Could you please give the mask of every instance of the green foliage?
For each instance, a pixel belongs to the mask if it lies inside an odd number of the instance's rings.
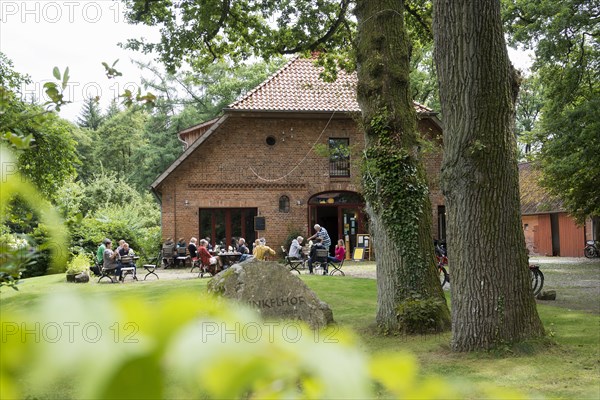
[[[72,133],[76,128],[70,123],[61,119],[52,112],[39,117],[36,125],[28,124],[21,128],[30,132],[36,142],[27,149],[22,150],[18,157],[20,171],[25,176],[49,199],[54,199],[59,187],[76,173],[75,167],[79,162],[76,153],[75,142],[72,138]],[[30,112],[36,112],[33,108]]]
[[[370,146],[364,153],[365,157],[363,168],[363,189],[365,198],[372,206],[376,213],[380,213],[394,241],[399,246],[402,256],[411,258],[413,262],[419,262],[420,254],[417,249],[419,222],[423,215],[423,209],[429,190],[423,174],[419,172],[416,160],[400,147],[395,147],[384,137],[379,144]]]
[[[595,99],[580,103],[578,107],[565,109],[562,113],[553,116],[552,121],[546,120],[544,126],[548,127],[553,134],[551,139],[543,141],[540,158],[543,175],[541,183],[553,194],[560,196],[566,209],[582,223],[586,217],[591,215],[600,216],[600,119],[600,89]]]
[[[14,67],[13,63],[5,54],[0,51],[0,87],[6,89],[7,92],[17,90],[24,84],[28,84],[32,82],[28,75],[24,75],[14,71]],[[0,101],[4,101],[4,98],[0,96]]]
[[[127,48],[146,52],[156,51],[171,73],[186,61],[196,69],[202,69],[217,60],[228,58],[237,63],[255,56],[267,59],[280,54],[292,54],[307,50],[325,50],[334,52],[351,44],[355,23],[349,15],[349,1],[334,2],[330,1],[320,1],[316,7],[313,1],[302,0],[290,2],[263,2],[237,1],[228,3],[224,8],[221,1],[207,1],[202,3],[190,2],[181,6],[167,2],[142,3],[133,1],[127,1],[128,10],[127,15],[131,23],[142,23],[148,25],[163,25],[161,43],[149,43],[143,40],[128,40]]]
[[[66,274],[78,274],[88,270],[90,265],[94,265],[88,255],[82,254],[77,254],[71,259],[67,265]]]
[[[79,116],[77,120],[77,124],[81,127],[96,131],[104,120],[99,104],[99,97],[92,97],[90,96],[85,99]]]
[[[91,217],[84,217],[78,224],[71,227],[72,243],[74,248],[79,247],[82,249],[80,252],[91,254],[95,254],[98,246],[104,238],[110,238],[115,243],[122,239],[128,242],[131,248],[135,251],[139,250],[139,245],[137,241],[137,236],[131,228],[123,221],[117,220],[99,219]]]
[[[418,293],[413,292],[410,296],[400,302],[397,309],[397,316],[403,329],[405,334],[420,334],[433,333],[441,331],[445,328],[440,325],[440,320],[439,316],[444,313],[447,306],[444,302],[437,298],[430,297],[425,298]]]
[[[346,329],[337,327],[316,332],[295,321],[263,321],[258,314],[240,305],[214,299],[206,295],[174,293],[149,307],[147,299],[118,293],[87,296],[72,292],[44,296],[24,313],[3,312],[0,316],[4,332],[3,350],[0,354],[0,388],[3,398],[45,398],[53,396],[67,398],[319,398],[373,398],[377,396],[400,398],[493,398],[514,396],[513,391],[462,382],[451,382],[442,377],[422,376],[415,356],[393,352],[371,356],[366,354],[353,333]],[[73,333],[50,337],[49,327],[68,330],[70,325]],[[92,324],[99,334],[92,336],[92,329],[86,330],[85,323]],[[35,326],[41,326],[39,336],[36,341]],[[216,378],[215,371],[223,371]]]
[[[411,95],[415,101],[430,108],[435,111],[441,110],[435,65],[433,57],[433,42],[422,44],[418,41],[415,41],[413,36],[413,45],[411,55],[410,87],[412,92]]]
[[[6,233],[0,235],[0,288],[5,285],[18,291],[17,283],[25,269],[36,261],[36,253],[32,252],[32,247],[29,242],[29,238],[23,235],[17,235]]]
[[[598,186],[600,158],[598,131],[600,87],[600,45],[598,27],[598,3],[584,0],[567,0],[560,2],[545,0],[512,0],[504,2],[503,15],[512,44],[535,49],[535,61],[533,67],[536,76],[542,105],[541,116],[528,139],[533,150],[538,150],[534,156],[539,159],[544,178],[542,183],[553,193],[561,196],[568,211],[581,221],[588,215],[600,215],[600,184]]]
[[[532,75],[523,79],[519,93],[519,96],[516,105],[516,124],[515,131],[520,147],[520,159],[531,157],[531,153],[535,153],[539,152],[539,142],[536,137],[535,128],[540,116],[543,105],[543,87],[537,75]]]
[[[62,75],[58,67],[53,67],[53,76],[59,82],[47,82],[43,85],[46,95],[51,99],[43,105],[53,107],[56,111],[60,111],[61,107],[66,104],[70,103],[70,101],[67,101],[64,96],[64,92],[68,84],[69,78],[69,68],[67,67]]]
[[[31,236],[32,240],[35,245],[36,255],[36,262],[27,266],[23,272],[23,278],[45,275],[48,272],[63,272],[65,268],[66,264],[65,262],[68,255],[64,255],[63,263],[59,265],[55,265],[55,268],[51,268],[52,251],[51,230],[45,225],[40,222],[33,230]],[[66,252],[65,248],[61,248],[60,252]]]
[[[73,187],[72,195],[78,198],[80,206],[79,210],[84,216],[103,208],[107,208],[116,205],[124,205],[133,203],[135,199],[138,199],[140,195],[127,181],[123,176],[119,176],[115,171],[108,171],[100,170],[93,174],[91,181],[84,185],[80,185],[83,193],[78,195],[79,188]]]
[[[99,161],[106,170],[114,172],[126,181],[135,174],[136,169],[135,154],[145,148],[147,143],[144,137],[144,129],[148,116],[145,112],[136,108],[131,108],[107,119],[100,127],[97,132],[97,139],[94,145],[94,158]],[[101,168],[98,164],[97,168]]]
[[[39,216],[39,220],[44,224],[47,230],[46,240],[42,243],[37,242],[37,252],[48,251],[52,254],[50,265],[53,269],[58,270],[64,267],[67,258],[66,243],[67,233],[58,215],[47,201],[40,194],[31,183],[16,170],[9,170],[3,167],[1,173],[2,189],[0,192],[0,215],[3,220],[6,218],[9,203],[17,196],[24,200]],[[0,145],[0,158],[7,166],[15,162],[8,150]],[[4,272],[4,265],[0,263],[0,272]]]

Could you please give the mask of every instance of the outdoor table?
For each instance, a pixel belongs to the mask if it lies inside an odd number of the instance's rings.
[[[137,280],[136,268],[134,264],[136,259],[137,261],[140,257],[138,256],[121,256],[121,264],[122,262],[121,273],[122,278],[124,281],[126,274],[131,274],[134,280],[138,281]],[[123,263],[124,260],[127,260],[126,263]]]
[[[217,255],[221,260],[222,261],[222,265],[225,266],[225,265],[230,266],[237,262],[241,258],[242,254],[243,253],[235,252],[222,252]]]

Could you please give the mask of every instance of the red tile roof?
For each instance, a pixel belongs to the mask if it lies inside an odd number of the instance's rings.
[[[269,111],[330,112],[334,111],[343,112],[359,112],[360,110],[356,97],[357,76],[356,72],[350,73],[339,71],[337,80],[333,82],[325,82],[318,76],[324,69],[316,65],[313,58],[303,58],[297,56],[257,87],[240,99],[229,106],[229,110]],[[415,102],[416,111],[420,113],[431,113],[432,110]]]
[[[520,163],[519,168],[520,200],[521,204],[521,211],[523,215],[540,214],[564,211],[561,200],[556,197],[551,195],[543,188],[538,183],[542,173],[530,163]]]

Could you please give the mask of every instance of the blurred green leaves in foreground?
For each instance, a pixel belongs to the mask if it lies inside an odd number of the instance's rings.
[[[11,200],[18,196],[35,210],[39,214],[40,220],[48,230],[49,240],[36,248],[27,249],[20,246],[11,246],[3,240],[0,246],[0,286],[10,286],[16,289],[16,283],[20,276],[21,269],[30,259],[29,254],[45,250],[50,250],[52,257],[52,267],[56,270],[61,270],[66,263],[68,253],[66,245],[68,233],[58,214],[51,205],[27,179],[20,174],[17,167],[17,163],[9,150],[0,144],[0,165],[1,169],[0,176],[1,187],[0,194],[0,223],[7,217],[7,208]]]
[[[404,354],[386,354],[371,356],[365,353],[352,333],[336,326],[323,331],[312,331],[298,321],[263,321],[255,311],[201,294],[175,295],[159,303],[151,303],[126,295],[82,294],[75,291],[51,295],[41,299],[25,316],[1,312],[2,350],[0,358],[0,397],[4,399],[23,398],[282,398],[372,398],[381,397],[404,398],[521,398],[516,393],[491,387],[476,386],[463,382],[448,382],[442,377],[421,377],[415,357]]]

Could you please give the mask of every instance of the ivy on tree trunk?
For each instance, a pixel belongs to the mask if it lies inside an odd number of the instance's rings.
[[[391,0],[356,1],[355,13],[358,21],[357,45],[358,95],[366,141],[363,175],[363,186],[373,239],[377,246],[378,310],[376,320],[378,327],[385,332],[437,332],[450,329],[450,316],[439,281],[434,261],[431,230],[431,209],[426,178],[418,147],[419,137],[416,125],[416,117],[409,87],[409,41],[405,27],[403,2]],[[409,319],[405,311],[425,305],[428,311]]]

